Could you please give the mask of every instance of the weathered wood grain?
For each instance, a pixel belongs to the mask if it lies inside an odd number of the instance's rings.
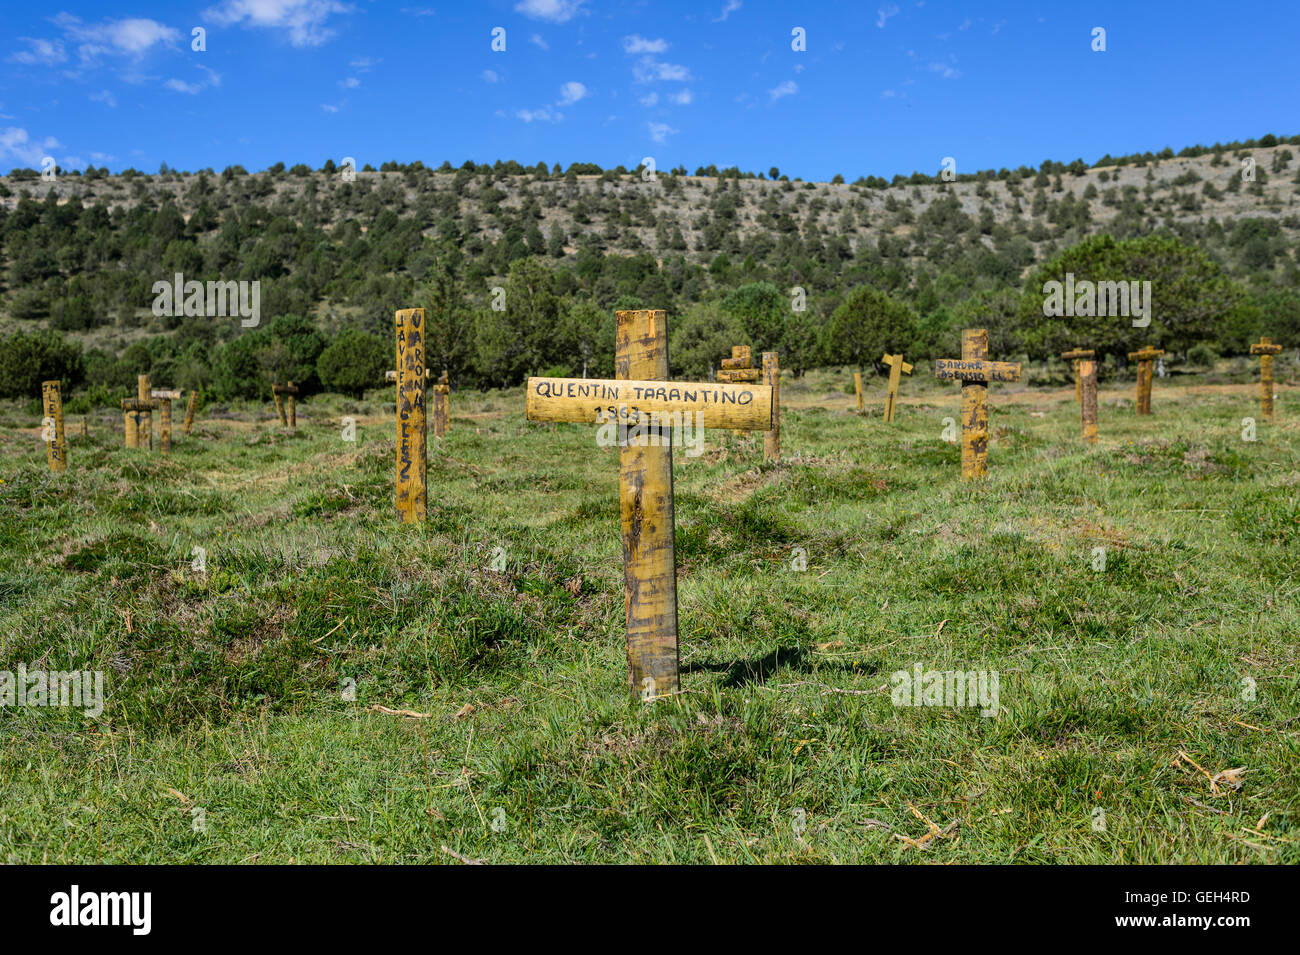
[[[1081,393],[1080,402],[1083,440],[1086,444],[1095,445],[1098,440],[1098,407],[1097,384],[1097,366],[1093,360],[1081,359],[1078,366],[1079,370]]]
[[[425,395],[425,312],[421,307],[395,311],[397,386],[396,415],[397,422],[396,507],[403,522],[416,524],[425,520],[427,506],[427,429]]]
[[[1261,337],[1260,342],[1249,345],[1251,354],[1258,354],[1260,358],[1261,404],[1261,419],[1266,422],[1272,419],[1274,411],[1274,398],[1273,356],[1280,353],[1282,349],[1282,345],[1272,343],[1270,337]]]
[[[779,356],[776,351],[762,352],[762,371],[764,384],[771,389],[771,426],[764,435],[764,460],[772,462],[780,461],[780,406],[779,393],[780,389]]]
[[[43,426],[52,425],[52,431],[46,439],[47,462],[51,471],[65,471],[67,466],[67,456],[63,409],[61,398],[60,384],[59,380],[42,381]]]
[[[882,356],[882,362],[890,366],[890,372],[884,412],[884,422],[890,422],[894,420],[895,410],[902,373],[911,374],[913,370],[913,365],[904,362],[902,354],[892,355],[887,353]]]
[[[772,426],[773,388],[764,384],[682,383],[663,380],[573,379],[533,377],[528,379],[525,416],[532,421],[595,423],[610,416],[631,423],[643,420],[650,415],[665,416],[673,412],[693,413],[698,426],[744,430],[767,430]]]

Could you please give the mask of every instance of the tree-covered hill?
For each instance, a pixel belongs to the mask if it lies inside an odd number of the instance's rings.
[[[1131,156],[958,174],[953,182],[928,174],[815,183],[735,169],[605,170],[591,164],[388,164],[351,173],[333,165],[160,172],[61,171],[53,182],[25,169],[0,179],[0,332],[14,334],[3,365],[49,351],[53,363],[42,372],[110,390],[131,386],[135,374],[217,395],[258,394],[276,374],[318,388],[355,392],[387,365],[393,309],[422,304],[430,311],[431,365],[448,369],[457,385],[510,385],[532,372],[612,373],[612,309],[645,306],[670,310],[672,367],[679,374],[705,375],[735,341],[781,350],[783,364],[795,372],[822,364],[869,364],[886,346],[922,358],[952,353],[962,325],[988,325],[999,352],[1041,358],[1086,339],[1118,359],[1136,342],[1155,342],[1181,355],[1197,346],[1237,353],[1260,331],[1282,341],[1300,340],[1300,166],[1292,153],[1300,138],[1259,140]],[[1068,271],[1080,278],[1153,281],[1153,324],[1044,317],[1043,283]],[[261,324],[246,330],[233,318],[154,317],[152,285],[180,273],[195,280],[259,281]],[[79,358],[62,343],[31,338],[47,329],[86,348]]]

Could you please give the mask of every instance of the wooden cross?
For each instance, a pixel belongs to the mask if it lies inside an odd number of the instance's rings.
[[[962,381],[962,478],[967,479],[984,478],[987,474],[988,415],[987,396],[988,383],[992,381],[1011,382],[1020,380],[1021,368],[1020,363],[987,361],[988,334],[986,329],[965,329],[962,334],[962,358],[958,360],[940,359],[935,362],[935,376],[940,379],[954,379]]]
[[[1266,421],[1271,419],[1273,415],[1273,394],[1274,390],[1273,369],[1273,356],[1282,352],[1282,345],[1271,343],[1271,338],[1261,336],[1260,343],[1250,344],[1250,353],[1260,355],[1261,407],[1261,419]]]
[[[425,381],[428,376],[425,361],[425,315],[423,307],[395,311],[396,365],[396,412],[397,434],[396,457],[396,507],[402,522],[419,523],[424,521],[427,509],[427,428],[425,394]]]
[[[589,422],[617,420],[620,429],[620,503],[623,545],[629,689],[646,701],[680,691],[679,670],[671,433],[662,416],[693,415],[696,426],[764,431],[772,427],[773,389],[764,384],[674,382],[669,380],[666,315],[663,310],[616,311],[616,380],[529,378],[525,412],[528,421]]]
[[[48,467],[53,471],[65,471],[67,466],[67,458],[63,411],[59,380],[42,382],[43,418],[43,432],[46,442]]]
[[[1077,348],[1066,352],[1061,353],[1061,358],[1072,361],[1075,384],[1075,395],[1077,404],[1082,402],[1082,384],[1080,363],[1084,359],[1094,359],[1096,350]]]
[[[1152,372],[1154,359],[1165,354],[1163,350],[1156,349],[1151,346],[1146,346],[1140,350],[1128,353],[1128,359],[1138,361],[1136,415],[1151,415]]]
[[[884,411],[884,422],[893,422],[897,397],[902,373],[912,374],[913,365],[903,362],[901,354],[893,355],[887,353],[882,356],[882,362],[888,364],[891,368]]]
[[[722,358],[720,369],[717,374],[717,381],[725,383],[755,383],[759,381],[760,374],[759,369],[752,367],[751,346],[733,346],[731,359]],[[733,435],[740,436],[740,430],[734,430]]]
[[[299,390],[294,384],[290,379],[286,385],[273,384],[272,390],[276,408],[282,428],[286,426],[292,429],[296,429],[296,420],[295,397]],[[288,412],[286,421],[286,411],[280,395],[287,395]]]
[[[151,396],[150,382],[148,375],[139,375],[137,381],[137,397],[133,399],[122,399],[121,404],[124,414],[125,447],[130,448],[142,448],[152,449],[152,412],[154,401]]]
[[[171,426],[172,422],[171,405],[172,400],[181,398],[182,391],[176,390],[151,390],[150,395],[156,405],[160,407],[159,442],[161,452],[165,453],[171,451]]]
[[[199,395],[197,390],[193,390],[190,395],[183,424],[183,433],[188,436],[191,432]]]
[[[1086,444],[1095,445],[1098,439],[1098,406],[1097,383],[1097,367],[1095,362],[1089,359],[1082,359],[1077,363],[1081,392],[1081,402],[1082,438]]]

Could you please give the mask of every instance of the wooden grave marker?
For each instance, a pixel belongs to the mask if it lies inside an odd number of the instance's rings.
[[[149,394],[160,409],[159,440],[160,453],[168,453],[171,449],[171,434],[172,418],[171,401],[181,397],[183,391],[167,389],[168,390],[152,390]]]
[[[1082,403],[1082,394],[1081,361],[1085,359],[1094,359],[1096,350],[1090,349],[1075,348],[1075,349],[1061,353],[1061,359],[1071,360],[1075,383],[1075,398],[1077,403]]]
[[[425,396],[426,367],[425,362],[425,315],[423,307],[395,311],[396,367],[396,420],[397,426],[395,502],[401,521],[408,523],[424,522],[427,509],[427,426]]]
[[[861,372],[854,372],[854,379],[857,404],[857,414],[864,414],[864,398],[862,384]]]
[[[43,420],[42,430],[46,445],[48,465],[51,471],[65,471],[67,466],[67,455],[62,400],[61,402],[60,380],[42,381]]]
[[[962,384],[962,476],[965,480],[987,477],[988,412],[987,399],[988,382],[1012,382],[1020,380],[1021,368],[1020,363],[987,361],[988,334],[986,329],[965,329],[962,334],[962,359],[938,359],[935,364],[935,376],[940,379],[960,380]]]
[[[903,362],[902,354],[892,355],[887,353],[882,356],[882,362],[889,365],[891,370],[889,378],[887,395],[884,410],[884,422],[893,422],[897,398],[902,373],[911,374],[913,369],[913,365]]]
[[[525,414],[530,421],[592,423],[617,419],[620,428],[620,504],[625,580],[629,692],[645,701],[677,693],[680,688],[678,642],[671,427],[662,421],[689,412],[698,427],[756,430],[769,430],[773,417],[773,389],[769,385],[746,382],[675,382],[669,380],[666,313],[662,310],[616,311],[616,380],[529,378]]]
[[[771,426],[764,434],[764,460],[771,462],[780,461],[780,404],[779,393],[780,389],[779,356],[776,351],[762,352],[762,382],[772,389],[772,403]]]
[[[199,395],[197,390],[193,390],[190,394],[184,419],[183,426],[183,433],[188,436],[191,433]]]
[[[436,438],[440,438],[446,435],[449,427],[449,385],[448,374],[445,369],[433,386],[433,433]]]
[[[1282,349],[1281,345],[1271,343],[1271,339],[1265,336],[1261,338],[1259,343],[1250,344],[1250,353],[1260,355],[1261,409],[1261,419],[1265,421],[1271,420],[1273,415],[1273,396],[1274,390],[1273,367],[1273,356],[1280,353]]]
[[[123,399],[120,404],[124,412],[124,429],[125,447],[152,449],[152,410],[155,405],[150,393],[150,383],[148,375],[139,375],[137,381],[137,397],[133,399]]]
[[[1165,351],[1146,346],[1141,350],[1128,353],[1129,359],[1138,361],[1136,415],[1151,415],[1151,398],[1153,371],[1153,363],[1155,359],[1164,355]]]
[[[272,391],[281,426],[296,430],[296,416],[295,397],[299,391],[291,379],[284,385],[273,384]],[[285,405],[280,395],[287,395],[287,420]]]
[[[1093,360],[1081,359],[1078,364],[1081,388],[1081,398],[1080,402],[1083,440],[1086,444],[1095,445],[1098,440],[1098,404],[1097,381],[1097,365]]]
[[[760,378],[760,370],[752,366],[751,346],[732,346],[731,358],[725,358],[721,360],[720,369],[717,374],[717,381],[725,383],[757,383]],[[737,429],[732,432],[737,437],[741,436],[741,431]]]

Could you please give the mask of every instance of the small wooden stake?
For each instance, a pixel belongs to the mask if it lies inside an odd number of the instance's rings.
[[[67,456],[62,403],[59,380],[51,380],[42,382],[42,393],[44,418],[42,424],[46,436],[47,462],[50,470],[57,472],[67,470]]]
[[[529,378],[526,403],[527,419],[535,421],[617,422],[631,427],[620,438],[620,509],[623,537],[629,690],[644,701],[679,692],[679,672],[674,527],[671,428],[662,424],[659,415],[693,413],[698,426],[768,430],[773,423],[774,387],[747,383],[685,383],[668,381],[666,313],[660,309],[616,312],[616,380]]]
[[[1061,358],[1072,361],[1075,383],[1075,395],[1077,404],[1082,402],[1082,386],[1080,362],[1084,359],[1091,359],[1095,357],[1095,350],[1077,348],[1061,354]]]
[[[1081,388],[1081,402],[1082,434],[1085,444],[1096,445],[1098,438],[1098,416],[1097,371],[1096,362],[1084,358],[1078,362]]]
[[[1154,359],[1163,356],[1165,351],[1146,346],[1139,351],[1128,353],[1129,360],[1136,359],[1138,363],[1136,408],[1136,415],[1151,415],[1151,399]]]
[[[902,354],[892,355],[887,353],[882,356],[882,362],[891,366],[884,412],[884,421],[891,423],[894,419],[897,398],[902,373],[912,374],[913,365],[903,362]]]
[[[137,446],[153,449],[152,429],[153,421],[152,411],[153,405],[150,393],[151,389],[149,376],[141,374],[138,378],[138,392],[137,396],[140,406],[137,410],[137,426],[140,433],[137,439]]]
[[[1250,353],[1260,355],[1261,407],[1261,419],[1266,422],[1273,418],[1273,394],[1274,390],[1273,367],[1273,356],[1280,353],[1282,349],[1281,345],[1271,343],[1270,337],[1261,337],[1260,342],[1250,346]]]
[[[861,372],[854,372],[854,379],[857,402],[857,411],[860,415],[864,413],[864,398],[862,384]]]
[[[425,395],[425,312],[421,307],[395,311],[397,397],[396,402],[397,432],[396,507],[403,523],[419,523],[425,520],[427,505],[427,433]]]
[[[284,386],[273,384],[273,394],[281,425],[296,430],[296,418],[295,397],[299,390],[290,379]],[[285,407],[281,399],[280,395],[287,395],[287,419]]]
[[[434,436],[440,438],[446,435],[449,427],[449,390],[448,373],[444,370],[441,376],[433,387],[434,401],[433,406]]]
[[[199,395],[197,390],[191,392],[188,402],[183,424],[183,433],[188,436],[191,432],[192,428]]]
[[[762,365],[763,383],[772,389],[771,427],[764,434],[764,460],[772,462],[780,461],[779,359],[777,351],[762,352]]]
[[[988,383],[992,381],[1018,381],[1021,373],[1020,363],[987,361],[988,334],[986,329],[967,329],[962,332],[962,358],[958,360],[937,360],[935,366],[936,378],[962,380],[962,478],[967,479],[979,479],[987,476],[988,409],[987,404]]]

